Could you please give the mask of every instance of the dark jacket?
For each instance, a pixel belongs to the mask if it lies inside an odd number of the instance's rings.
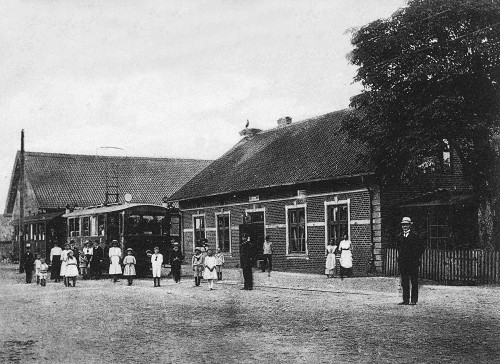
[[[103,249],[99,246],[95,247],[93,249],[92,261],[95,263],[99,263],[99,261],[103,259]]]
[[[254,262],[255,255],[254,248],[251,242],[248,241],[244,241],[240,246],[240,263],[242,267],[248,267],[253,266]]]
[[[403,233],[399,234],[397,241],[398,255],[398,260],[400,269],[409,268],[417,268],[420,262],[420,259],[426,248],[424,240],[421,237],[411,230],[406,238],[405,238]]]
[[[174,262],[176,262],[181,263],[184,259],[184,257],[180,249],[178,250],[172,250],[171,254],[170,255],[170,264],[174,264]]]
[[[23,257],[23,265],[25,270],[32,270],[33,268],[34,263],[35,259],[33,253],[30,251],[26,251]]]

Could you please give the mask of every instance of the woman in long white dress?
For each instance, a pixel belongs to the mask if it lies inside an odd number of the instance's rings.
[[[336,261],[336,257],[335,252],[337,248],[337,247],[334,243],[333,239],[331,239],[326,248],[326,258],[325,269],[325,273],[327,276],[327,278],[333,278],[335,269]]]
[[[117,246],[119,245],[117,240],[113,240],[112,242],[112,246],[109,250],[109,253],[108,253],[110,260],[109,275],[113,276],[113,281],[115,284],[118,280],[118,275],[122,275],[122,270],[121,268],[120,261],[122,254],[121,249]]]
[[[352,262],[352,258],[351,241],[347,239],[347,235],[344,235],[343,240],[339,244],[338,248],[340,252],[340,278],[342,279],[347,276],[351,275]]]

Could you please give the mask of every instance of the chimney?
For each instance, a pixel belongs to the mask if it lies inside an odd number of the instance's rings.
[[[278,127],[284,127],[291,124],[292,122],[292,118],[288,116],[287,117],[281,118],[277,120]]]

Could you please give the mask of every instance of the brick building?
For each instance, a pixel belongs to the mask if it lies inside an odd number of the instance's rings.
[[[106,197],[110,197],[110,203],[124,203],[124,194],[132,194],[132,203],[162,204],[162,198],[173,193],[212,161],[187,159],[131,157],[111,157],[105,156],[25,152],[24,236],[24,241],[31,244],[33,250],[43,257],[48,255],[53,242],[65,243],[66,239],[67,221],[62,216],[68,206],[72,209],[106,204]],[[19,240],[19,223],[20,195],[19,191],[20,171],[20,154],[17,152],[4,214],[10,216],[15,230],[14,239]],[[85,229],[83,219],[78,225],[80,229]],[[20,244],[14,244],[17,254]]]
[[[435,217],[442,216],[441,206],[450,211],[456,208],[462,212],[470,203],[467,188],[461,181],[459,166],[454,166],[450,173],[438,169],[421,180],[412,190],[390,185],[380,186],[373,173],[373,169],[366,161],[366,147],[356,141],[350,140],[340,127],[342,120],[353,110],[342,110],[292,124],[290,118],[279,119],[277,128],[268,130],[246,129],[240,133],[245,137],[230,150],[172,195],[166,201],[178,203],[182,213],[184,250],[188,253],[193,251],[202,238],[208,238],[211,247],[220,247],[225,252],[229,264],[238,264],[240,236],[247,232],[260,250],[264,236],[269,235],[274,243],[273,265],[277,270],[324,273],[325,245],[332,238],[338,241],[346,233],[352,242],[355,274],[362,275],[381,270],[383,262],[383,249],[392,243],[402,215],[419,210],[422,218],[415,216],[422,229],[427,230]],[[446,150],[443,156],[445,163],[454,163],[454,156]],[[433,226],[432,233],[444,234],[441,228],[438,233]],[[475,216],[472,211],[467,216]]]

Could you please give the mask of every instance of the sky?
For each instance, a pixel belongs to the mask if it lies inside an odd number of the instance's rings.
[[[350,30],[380,18],[385,18],[406,4],[404,0],[370,0],[282,1],[206,0],[1,0],[0,10],[0,214],[4,209],[16,153],[20,148],[21,129],[25,129],[25,147],[26,151],[81,154],[107,154],[106,146],[122,148],[124,155],[137,156],[216,159],[240,140],[239,132],[249,119],[252,128],[269,129],[275,127],[277,119],[288,115],[298,121],[348,107],[350,98],[361,91],[361,85],[352,83],[357,68],[349,64],[346,55],[351,51]]]

